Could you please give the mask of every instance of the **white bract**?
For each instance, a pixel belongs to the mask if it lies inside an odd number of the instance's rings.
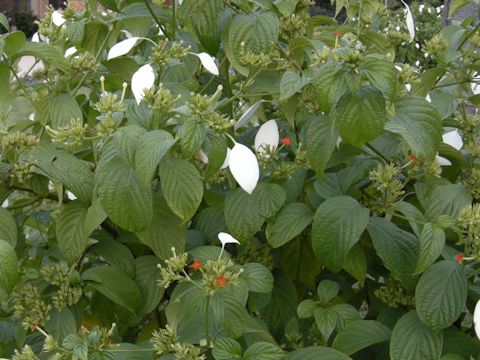
[[[218,232],[218,238],[220,241],[222,245],[222,249],[220,255],[219,254],[219,259],[220,259],[222,255],[226,244],[230,244],[231,243],[236,244],[240,244],[240,242],[234,238],[234,237],[229,234],[224,232],[220,232],[219,234]]]
[[[153,69],[151,65],[147,64],[141,67],[133,74],[131,84],[132,91],[135,97],[137,104],[141,104],[140,103],[144,96],[145,91],[153,86],[155,81],[155,74]]]
[[[480,299],[476,304],[473,316],[473,321],[477,338],[480,339]]]
[[[242,144],[236,143],[230,153],[229,168],[234,178],[243,190],[250,194],[253,192],[258,182],[260,174],[258,161],[254,153],[249,148]]]
[[[77,198],[72,192],[68,191],[67,192],[67,197],[69,200],[73,200],[72,201],[77,199]]]
[[[131,50],[136,44],[139,39],[138,37],[131,37],[116,44],[110,49],[108,53],[107,60],[113,59],[124,55],[131,51]]]
[[[473,78],[474,83],[473,81],[471,84],[471,89],[474,95],[479,95],[480,93],[480,74],[477,74],[477,72]]]
[[[76,47],[72,47],[68,48],[65,52],[65,55],[63,56],[68,57],[74,54],[78,51]]]
[[[221,169],[224,169],[228,167],[229,166],[231,150],[230,148],[227,148],[227,151],[224,162],[221,167]]]
[[[275,120],[269,120],[261,126],[259,130],[256,135],[254,143],[254,147],[257,152],[264,156],[268,149],[273,150],[277,148],[279,141],[279,133],[277,124]]]
[[[63,25],[66,21],[66,20],[61,12],[57,11],[54,11],[51,16],[52,21],[54,24],[55,25],[59,27]]]
[[[458,129],[454,130],[444,134],[442,137],[442,139],[444,143],[451,146],[457,150],[460,150],[463,146],[463,140],[460,134],[459,133]],[[449,160],[443,157],[437,155],[436,158],[437,163],[441,166],[451,166],[452,164]]]
[[[191,53],[196,56],[200,59],[200,60],[204,68],[209,72],[214,75],[218,76],[219,74],[219,70],[215,62],[215,58],[204,52],[197,54],[195,53]]]
[[[265,102],[265,100],[260,100],[248,108],[245,112],[235,124],[234,127],[236,129],[240,128],[247,124],[250,119],[254,116],[258,108],[261,104],[263,102]]]
[[[413,16],[411,11],[408,5],[402,0],[402,2],[406,9],[407,14],[406,15],[406,22],[407,28],[409,32],[410,36],[410,41],[413,41],[415,37],[415,28]]]

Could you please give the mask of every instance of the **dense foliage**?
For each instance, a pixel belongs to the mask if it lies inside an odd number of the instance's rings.
[[[182,0],[168,6],[161,1],[103,0],[86,2],[85,12],[50,10],[30,43],[22,32],[9,32],[0,36],[0,203],[0,356],[16,359],[214,359],[218,360],[331,359],[390,359],[394,360],[479,359],[480,343],[475,336],[474,321],[480,336],[480,309],[473,315],[480,293],[480,160],[479,29],[471,17],[442,29],[442,9],[419,3],[392,11],[378,0],[337,0],[336,13],[344,12],[346,20],[309,15],[309,0]],[[30,77],[19,75],[17,65],[23,56],[32,56],[44,65]],[[452,2],[451,14],[469,3],[465,0]],[[2,26],[9,27],[5,17],[0,15]]]

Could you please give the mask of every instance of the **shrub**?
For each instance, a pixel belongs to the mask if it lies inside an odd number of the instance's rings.
[[[260,359],[404,359],[475,358],[480,352],[471,318],[478,298],[480,163],[478,104],[479,29],[469,20],[442,29],[413,20],[409,7],[402,22],[383,5],[383,1],[336,2],[337,12],[346,8],[345,24],[326,16],[309,16],[309,0],[186,0],[175,3],[101,0],[88,2],[84,12],[50,9],[31,43],[22,32],[10,32],[0,37],[1,135],[0,233],[1,353],[14,359]],[[15,72],[19,58],[30,54],[44,64],[28,83]],[[472,319],[480,333],[480,306]]]

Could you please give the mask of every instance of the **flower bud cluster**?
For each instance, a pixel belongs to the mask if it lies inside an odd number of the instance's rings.
[[[76,271],[72,271],[64,261],[60,263],[52,264],[43,266],[40,270],[40,274],[45,281],[52,285],[57,287],[56,291],[51,296],[52,303],[56,309],[61,309],[75,304],[79,301],[82,294],[82,289],[79,285],[79,275]]]
[[[67,58],[72,73],[80,73],[88,71],[91,72],[97,71],[99,66],[94,56],[88,52],[83,52],[77,56],[71,56]]]
[[[400,306],[413,306],[415,303],[415,299],[413,295],[407,294],[405,289],[397,282],[389,282],[386,286],[382,286],[374,291],[375,296],[381,301],[387,305],[392,308],[397,308]]]
[[[283,37],[291,39],[300,37],[305,36],[306,32],[306,28],[305,24],[306,24],[310,16],[307,11],[302,11],[300,12],[289,15],[291,16],[283,17],[280,22],[280,32]]]
[[[474,167],[464,181],[464,185],[468,188],[469,188],[475,200],[480,200],[480,168],[478,167]]]
[[[13,165],[10,175],[11,177],[16,179],[18,182],[22,183],[27,180],[31,178],[36,162],[35,160],[31,159],[26,159],[28,160],[19,161]]]
[[[262,53],[256,53],[246,49],[246,44],[242,41],[241,46],[239,60],[241,64],[247,67],[260,70],[265,69],[269,66],[272,61],[270,54]]]
[[[14,353],[12,360],[37,360],[39,359],[35,354],[31,347],[29,345],[25,345],[21,351],[16,350],[15,348]]]
[[[435,58],[439,58],[447,51],[449,46],[448,42],[442,35],[438,34],[436,34],[429,40],[425,42],[424,49],[425,50],[427,54],[429,54]]]
[[[78,119],[71,119],[70,126],[61,128],[53,129],[48,126],[45,127],[46,131],[52,139],[53,142],[61,145],[67,147],[74,148],[81,145],[85,138],[85,133],[88,126],[83,124],[82,120]]]
[[[183,41],[175,41],[162,40],[158,44],[153,50],[150,60],[159,68],[164,67],[171,59],[177,60],[181,60],[187,56],[191,48],[190,46],[185,46]]]
[[[379,165],[376,170],[370,171],[369,177],[372,182],[368,193],[382,202],[384,209],[390,207],[394,203],[398,201],[404,193],[403,189],[404,185],[398,178],[398,174],[400,173],[400,169],[395,164],[390,164],[386,165]]]
[[[457,222],[458,227],[462,229],[464,233],[461,242],[465,247],[464,254],[473,257],[476,261],[480,261],[480,204],[473,204],[462,209],[458,217]]]
[[[15,318],[22,319],[22,326],[26,329],[33,328],[48,321],[52,309],[52,305],[42,300],[38,288],[28,283],[11,296],[11,302]]]
[[[165,329],[161,329],[153,332],[153,337],[151,341],[152,342],[155,353],[160,356],[168,354],[173,354],[175,359],[190,360],[203,360],[207,358],[202,353],[202,349],[191,344],[187,343],[181,343],[175,329],[169,325],[166,325]]]

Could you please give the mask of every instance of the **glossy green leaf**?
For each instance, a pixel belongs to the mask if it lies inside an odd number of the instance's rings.
[[[18,236],[17,231],[17,225],[15,220],[8,210],[4,209],[5,208],[0,208],[0,240],[3,240],[9,243],[13,248],[16,245]]]
[[[19,270],[17,262],[17,256],[14,249],[11,244],[5,241],[0,239],[0,289],[1,289],[8,293],[12,290],[16,283],[19,277]]]
[[[313,215],[309,207],[301,203],[290,203],[285,206],[272,221],[267,224],[266,233],[268,242],[272,247],[276,248],[281,246],[288,242],[300,234],[311,223]]]
[[[87,210],[81,203],[74,201],[63,206],[56,223],[56,235],[59,248],[66,260],[70,263],[74,263],[82,255],[88,244],[88,235],[85,228],[85,223],[87,214]]]

